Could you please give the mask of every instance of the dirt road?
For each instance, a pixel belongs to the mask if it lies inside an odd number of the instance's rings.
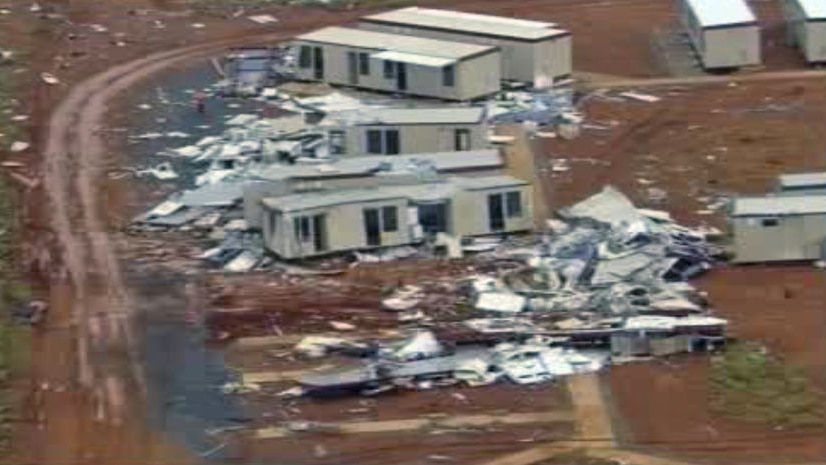
[[[31,415],[36,423],[30,436],[32,445],[41,441],[52,445],[47,448],[30,448],[34,463],[68,463],[82,463],[108,457],[130,457],[136,463],[160,463],[158,456],[179,463],[186,461],[185,454],[156,451],[164,442],[156,437],[137,442],[126,430],[126,418],[143,414],[138,401],[146,392],[141,366],[138,360],[132,297],[123,279],[114,244],[109,238],[106,211],[110,208],[100,190],[107,153],[101,135],[108,102],[137,82],[173,65],[216,54],[228,47],[248,43],[273,43],[295,34],[294,28],[274,34],[261,34],[210,42],[160,53],[113,67],[78,84],[50,116],[43,151],[43,184],[49,203],[51,227],[60,257],[51,257],[53,309],[43,330],[46,335],[35,342],[36,359],[32,374],[39,391],[32,395]],[[107,436],[99,431],[102,427],[119,429],[114,436]],[[80,440],[86,435],[101,436],[99,441]],[[54,360],[62,360],[60,371],[52,368]]]

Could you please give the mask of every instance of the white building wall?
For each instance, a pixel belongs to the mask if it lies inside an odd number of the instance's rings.
[[[735,257],[734,261],[740,263],[778,261],[815,260],[822,258],[823,245],[826,240],[826,215],[795,215],[797,216],[736,217],[731,219]],[[764,220],[777,221],[777,225],[771,226],[764,225]]]
[[[460,192],[453,197],[451,214],[452,234],[460,236],[471,236],[530,230],[533,226],[532,189],[529,185],[493,189],[468,191]],[[505,229],[501,231],[491,231],[489,225],[488,202],[488,195],[505,193],[519,190],[522,203],[522,214],[517,218],[505,218]]]
[[[810,21],[805,23],[804,27],[805,33],[804,44],[804,54],[808,63],[815,63],[826,62],[826,21]]]
[[[707,29],[703,31],[704,52],[702,56],[703,66],[708,69],[719,68],[734,68],[761,64],[760,35],[759,26],[754,26],[741,26],[729,28],[713,29]]]
[[[549,87],[554,81],[571,76],[572,70],[572,36],[570,35],[551,39],[533,44],[532,49],[535,64],[533,72],[532,83],[534,87],[541,88]]]

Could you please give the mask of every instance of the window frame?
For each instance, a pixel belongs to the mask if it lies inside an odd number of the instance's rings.
[[[358,69],[359,75],[364,76],[370,76],[370,57],[368,53],[363,52],[359,52],[357,60],[358,62]]]
[[[395,79],[396,75],[396,62],[389,60],[383,60],[383,77],[386,79]]]
[[[387,233],[398,232],[399,228],[398,221],[398,207],[394,205],[381,207],[381,228],[382,232]],[[393,221],[389,221],[390,218]]]
[[[505,213],[506,218],[520,218],[523,216],[522,197],[522,192],[518,191],[509,191],[504,193]]]
[[[313,51],[311,46],[307,45],[301,45],[299,49],[298,66],[301,69],[310,69],[314,67],[312,65],[313,61]]]

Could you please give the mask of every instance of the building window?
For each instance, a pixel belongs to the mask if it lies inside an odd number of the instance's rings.
[[[766,227],[775,227],[779,225],[779,220],[775,218],[766,218],[761,220],[761,226]]]
[[[453,65],[449,65],[442,68],[442,76],[443,86],[448,87],[453,87],[455,83],[455,71]]]
[[[396,73],[396,69],[395,62],[388,60],[383,60],[383,76],[387,79],[391,79],[395,78]]]
[[[522,212],[521,193],[517,191],[506,193],[506,200],[507,218],[517,218],[522,216]]]
[[[331,130],[329,133],[329,141],[330,153],[334,155],[340,155],[346,153],[346,143],[345,132],[341,130]]]
[[[400,135],[398,130],[394,129],[387,129],[383,130],[377,129],[367,130],[367,143],[366,152],[370,154],[383,154],[392,155],[400,153]]]
[[[359,53],[359,74],[364,75],[370,75],[370,66],[369,55],[366,53]]]
[[[465,151],[470,150],[470,129],[454,129],[454,151]]]
[[[300,47],[299,56],[299,67],[303,69],[311,68],[312,56],[311,51],[311,47],[305,45]]]
[[[296,238],[301,242],[306,242],[310,240],[312,236],[310,226],[310,221],[309,217],[302,216],[294,218],[294,222],[295,234]]]
[[[367,130],[367,153],[372,154],[382,154],[382,139],[383,139],[381,130]]]
[[[382,216],[383,232],[396,232],[398,229],[398,222],[397,207],[393,206],[382,207]]]

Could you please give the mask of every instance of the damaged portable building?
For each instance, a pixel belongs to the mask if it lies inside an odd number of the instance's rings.
[[[724,68],[736,68],[761,64],[760,29],[755,16],[745,0],[678,0],[679,15],[703,67],[707,69]]]
[[[345,157],[322,164],[275,165],[261,169],[251,174],[243,189],[244,217],[251,228],[258,229],[263,228],[261,200],[267,197],[275,197],[314,191],[375,187],[380,186],[386,177],[408,177],[409,182],[415,182],[422,170],[431,171],[440,176],[455,176],[472,177],[493,176],[503,174],[504,160],[496,148],[472,151],[426,153],[399,155],[390,157],[382,156]]]
[[[376,14],[361,18],[359,28],[445,40],[452,40],[483,45],[497,45],[501,50],[502,79],[525,82],[542,89],[570,76],[572,67],[571,48],[571,33],[550,23],[460,12],[416,7],[414,6]]]
[[[740,263],[775,261],[820,260],[826,258],[826,195],[783,195],[779,196],[745,197],[734,199],[729,214],[733,238],[734,257],[733,261]]]
[[[280,257],[288,259],[302,258],[333,252],[403,245],[423,241],[426,235],[444,233],[454,236],[471,236],[504,233],[529,230],[533,224],[530,186],[527,182],[507,176],[468,178],[449,178],[413,184],[390,185],[301,193],[279,197],[268,197],[261,200],[264,212],[263,231],[265,246]]]
[[[452,41],[438,40],[357,29],[338,27],[327,27],[296,37],[293,44],[298,47],[298,66],[296,77],[302,80],[312,80],[373,90],[450,100],[465,101],[480,98],[500,91],[501,69],[499,48],[491,45],[479,45]]]
[[[479,150],[487,146],[487,127],[485,123],[485,107],[441,107],[439,108],[378,108],[328,114],[319,128],[327,131],[329,144],[329,154],[334,155],[377,154],[391,155],[412,153]]]

